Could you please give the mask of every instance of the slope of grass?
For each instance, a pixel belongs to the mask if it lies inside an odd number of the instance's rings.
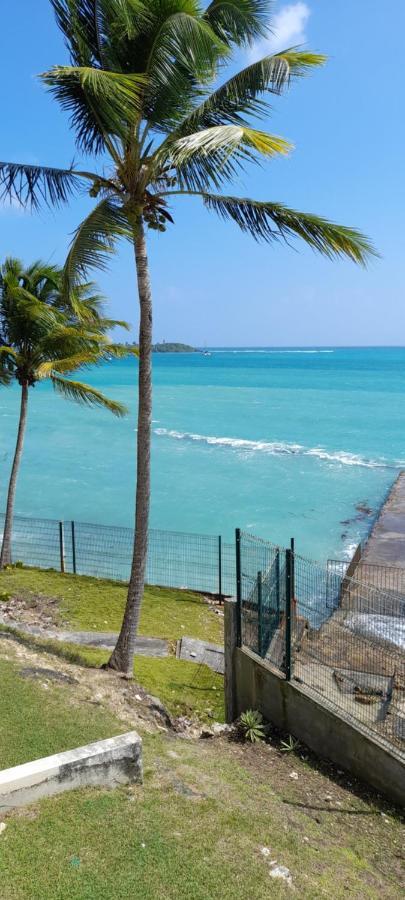
[[[400,823],[395,816],[357,797],[298,760],[298,783],[290,781],[291,761],[279,758],[274,751],[263,752],[250,748],[235,748],[224,742],[194,742],[158,735],[147,735],[144,739],[145,785],[108,791],[98,789],[70,793],[44,801],[6,818],[7,827],[1,838],[1,900],[126,900],[131,897],[141,900],[262,900],[295,897],[299,900],[352,897],[356,900],[399,897],[401,875],[398,860],[401,847]],[[274,863],[290,869],[293,888],[270,876]],[[323,797],[332,789],[342,809],[329,808]]]
[[[263,900],[295,896],[298,900],[352,897],[356,900],[398,897],[401,890],[401,822],[388,804],[357,793],[343,773],[314,767],[304,753],[281,754],[276,745],[246,747],[224,741],[188,741],[172,734],[143,734],[144,786],[129,786],[110,791],[95,789],[67,793],[17,811],[0,813],[7,826],[0,836],[0,893],[2,900],[121,900],[129,898],[152,900]],[[58,685],[23,679],[20,673],[21,663],[0,658],[0,766],[7,766],[129,729],[103,709],[80,702],[76,685]],[[270,875],[275,864],[290,869],[293,889]],[[13,652],[7,641],[2,652]]]
[[[127,730],[120,721],[104,710],[92,705],[81,706],[74,703],[74,694],[64,686],[51,685],[46,688],[29,678],[24,678],[19,675],[19,667],[13,663],[0,658],[0,769],[20,764],[32,759],[38,758],[121,733]]]
[[[73,630],[118,631],[121,625],[127,590],[126,586],[116,582],[84,576],[64,575],[55,571],[26,568],[10,568],[0,573],[0,610],[3,591],[6,596],[21,596],[27,599],[55,598],[59,601],[51,610],[57,624],[61,624]],[[201,595],[188,591],[148,586],[145,591],[140,622],[140,634],[174,640],[186,635],[219,643],[223,640],[222,620],[211,612]]]
[[[177,659],[173,656],[161,658],[149,658],[140,656],[135,658],[134,669],[134,678],[148,694],[158,697],[170,713],[174,716],[184,715],[203,721],[213,720],[224,722],[224,705],[223,676],[216,674],[208,666]],[[10,632],[17,637],[20,642],[33,649],[62,658],[71,663],[87,667],[99,667],[109,659],[109,652],[89,647],[79,647],[75,644],[28,636],[12,628],[0,626],[0,632]],[[20,716],[19,707],[15,707],[15,715]],[[50,657],[49,666],[53,665]]]

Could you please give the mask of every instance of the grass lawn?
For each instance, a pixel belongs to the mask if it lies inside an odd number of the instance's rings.
[[[28,601],[37,599],[56,598],[59,603],[48,608],[55,620],[55,624],[61,624],[73,630],[118,631],[121,625],[127,590],[125,585],[112,581],[28,568],[10,568],[0,573],[0,610],[2,598],[20,596]],[[150,586],[146,588],[141,614],[139,634],[176,640],[184,635],[219,643],[223,642],[223,619],[211,612],[201,595],[192,592]]]
[[[185,740],[171,733],[144,734],[145,784],[108,791],[97,789],[68,793],[3,816],[7,828],[0,836],[1,900],[142,900],[262,900],[291,897],[306,898],[397,898],[401,890],[401,824],[387,803],[359,795],[344,775],[314,767],[304,753],[281,754],[277,746],[247,747],[221,740]],[[129,730],[101,708],[92,709],[77,702],[74,685],[50,686],[45,692],[42,684],[20,678],[15,661],[1,660],[0,765],[79,744],[84,740]],[[271,877],[271,861],[291,870],[293,892],[284,882]],[[9,642],[0,643],[0,652],[13,653]]]
[[[20,666],[0,657],[0,769],[7,768],[37,758],[48,755],[125,731],[120,722],[111,715],[94,705],[81,706],[74,703],[74,694],[63,686],[53,685],[46,690],[35,681],[29,678],[24,678],[19,675]]]

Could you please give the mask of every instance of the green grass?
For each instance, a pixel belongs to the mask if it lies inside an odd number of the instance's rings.
[[[385,864],[395,858],[389,842],[395,840],[400,851],[400,825],[393,819],[384,825],[380,812],[356,801],[355,827],[345,827],[344,812],[321,824],[313,820],[306,812],[288,805],[290,787],[275,789],[264,771],[261,776],[245,767],[243,758],[235,758],[227,746],[149,736],[144,739],[145,785],[108,792],[101,790],[73,792],[41,802],[25,815],[9,816],[6,830],[1,838],[1,900],[124,900],[236,900],[264,900],[294,896],[302,900],[322,898],[397,898],[399,883],[394,870]],[[268,860],[259,853],[262,846],[271,848],[271,859],[289,868],[294,880],[294,891],[270,878]]]
[[[67,793],[5,815],[6,828],[0,837],[0,892],[2,900],[141,900],[264,900],[291,897],[291,889],[270,878],[269,858],[290,869],[294,882],[294,896],[301,900],[324,898],[397,898],[400,878],[401,825],[387,807],[376,807],[335,783],[293,753],[287,756],[267,747],[244,747],[223,742],[186,740],[171,734],[143,734],[144,785],[108,791],[97,789]],[[50,685],[46,691],[39,682],[21,678],[18,663],[0,658],[1,699],[0,704],[0,766],[7,766],[129,729],[102,709],[79,701],[75,685]],[[270,858],[262,857],[260,847],[270,847]],[[332,790],[336,803],[324,802]],[[289,776],[293,768],[299,777],[293,782]]]
[[[28,599],[30,595],[57,598],[59,602],[52,610],[57,622],[75,630],[118,631],[121,625],[127,590],[125,585],[115,582],[83,576],[63,575],[54,571],[25,568],[10,568],[0,573],[0,606],[3,592],[11,596],[20,594]],[[222,619],[211,612],[201,596],[192,592],[151,586],[146,588],[141,614],[139,634],[175,640],[185,635],[220,643],[223,639]]]
[[[126,730],[122,723],[104,710],[90,704],[80,705],[74,703],[74,696],[66,687],[53,685],[46,690],[34,680],[19,676],[19,667],[14,663],[0,659],[0,680],[1,688],[0,711],[0,768],[6,768],[37,758],[48,755],[120,733]]]

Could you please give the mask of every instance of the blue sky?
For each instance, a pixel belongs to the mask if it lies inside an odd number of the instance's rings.
[[[239,186],[238,193],[282,202],[363,229],[373,240],[383,256],[364,271],[347,262],[330,263],[296,242],[295,251],[279,245],[258,245],[230,223],[222,223],[195,200],[178,200],[174,209],[176,225],[163,235],[151,235],[150,252],[155,307],[154,338],[212,345],[330,345],[405,344],[404,263],[404,190],[403,37],[405,30],[405,2],[398,0],[383,5],[375,0],[311,0],[291,3],[280,0],[273,5],[277,47],[300,43],[329,55],[328,67],[292,86],[288,94],[276,100],[268,129],[292,140],[296,148],[291,157],[248,170]],[[15,0],[2,10],[0,99],[1,119],[0,155],[1,159],[67,166],[76,154],[68,121],[34,75],[67,58],[62,39],[56,27],[48,0]],[[89,207],[87,200],[79,197],[62,211],[29,215],[8,207],[0,209],[0,256],[16,255],[28,261],[40,257],[62,263],[69,243],[69,236]],[[131,249],[123,245],[108,273],[98,278],[114,316],[137,324],[136,283]],[[267,51],[262,45],[246,52],[240,64]]]

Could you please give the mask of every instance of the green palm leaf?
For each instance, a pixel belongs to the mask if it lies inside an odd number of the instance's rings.
[[[278,96],[294,77],[300,77],[327,62],[324,55],[293,48],[276,54],[267,56],[239,71],[207,97],[177,128],[174,136],[189,134],[197,129],[226,123],[243,124],[245,115],[263,116],[269,109],[267,100],[263,99],[270,93]]]
[[[107,138],[111,133],[125,137],[128,133],[128,124],[136,120],[140,110],[142,92],[147,80],[145,75],[117,73],[88,66],[55,66],[40,76],[43,82],[50,90],[65,111],[71,114],[73,127],[79,124],[85,108],[92,119],[92,141],[105,143]],[[83,135],[79,140],[79,144],[83,146]]]
[[[206,9],[204,17],[222,40],[241,46],[251,43],[255,38],[264,37],[269,31],[268,27],[269,9],[267,0],[213,0]]]
[[[315,250],[330,258],[339,257],[347,257],[357,263],[365,265],[369,257],[378,255],[370,240],[356,229],[336,224],[316,215],[299,212],[281,204],[228,196],[217,196],[206,193],[202,195],[205,206],[226,219],[232,219],[242,230],[250,233],[255,239],[270,242],[282,238],[299,237]]]
[[[30,206],[34,209],[38,209],[43,204],[50,206],[58,206],[68,202],[73,193],[78,192],[80,185],[80,179],[72,169],[63,169],[28,165],[12,162],[0,162],[0,202],[7,200],[20,202],[23,207]]]
[[[116,240],[122,237],[133,238],[133,233],[122,205],[111,198],[105,198],[97,205],[78,227],[73,237],[64,268],[64,286],[65,296],[70,296],[74,304],[74,297],[71,293],[72,289],[77,281],[86,277],[89,270],[93,267],[103,270],[106,268],[108,260],[115,251]]]
[[[99,406],[108,410],[116,416],[121,418],[128,413],[127,407],[119,402],[111,400],[94,388],[84,383],[63,378],[54,371],[49,375],[55,390],[67,398],[86,406]]]

